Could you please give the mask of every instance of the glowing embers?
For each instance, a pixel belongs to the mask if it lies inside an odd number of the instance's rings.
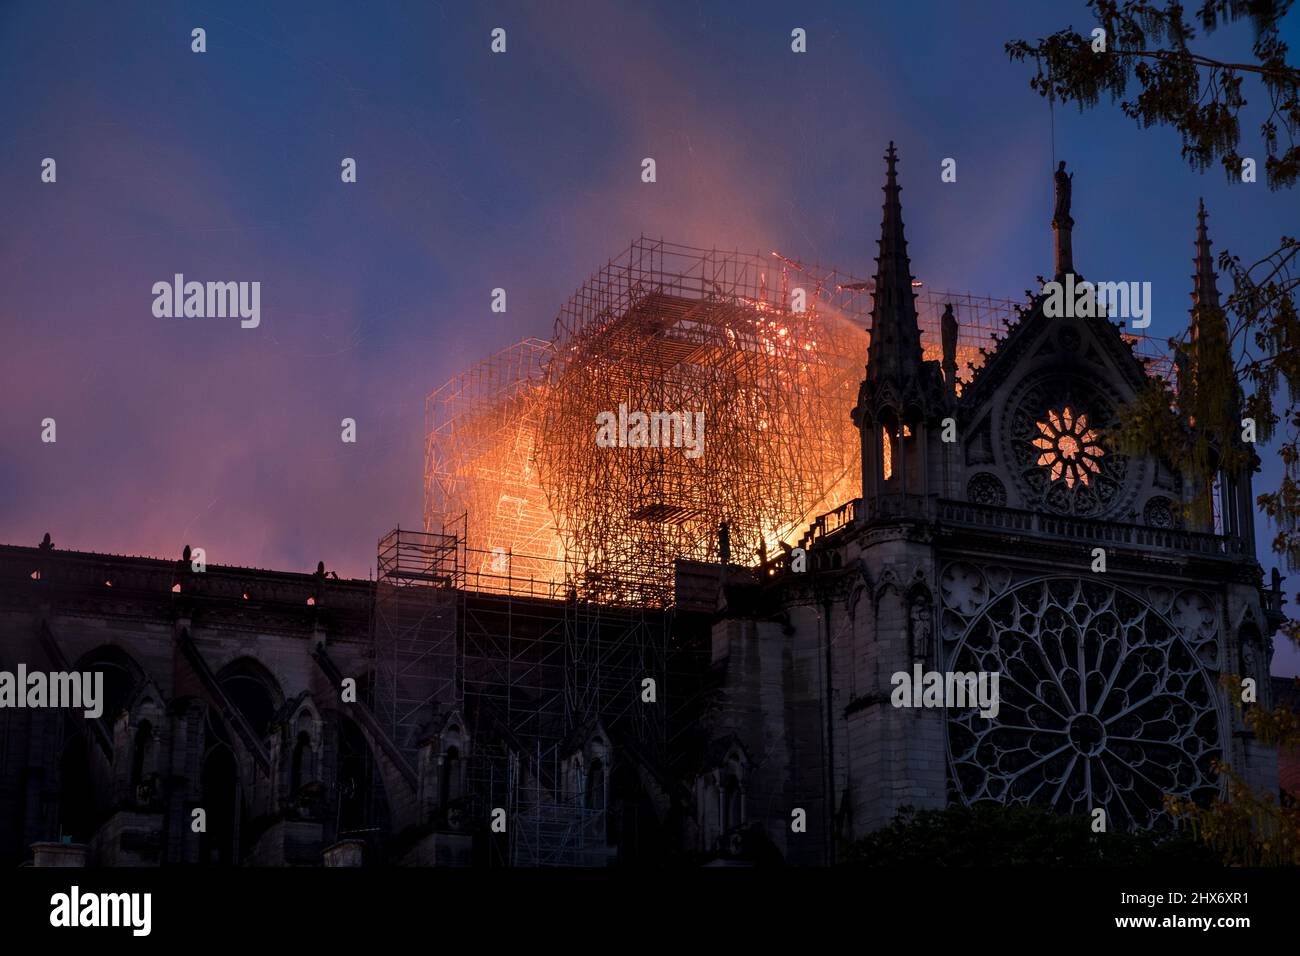
[[[1030,443],[1039,450],[1037,465],[1049,468],[1051,481],[1064,480],[1068,488],[1073,488],[1076,484],[1089,485],[1092,474],[1100,474],[1101,468],[1099,462],[1104,453],[1097,430],[1089,427],[1087,414],[1077,413],[1068,404],[1059,412],[1049,408],[1046,421],[1035,422],[1040,435]]]

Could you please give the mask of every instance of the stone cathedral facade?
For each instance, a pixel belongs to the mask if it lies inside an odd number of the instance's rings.
[[[861,433],[863,497],[818,520],[805,539],[807,571],[796,574],[784,559],[758,577],[722,586],[711,654],[722,693],[708,720],[716,761],[698,780],[702,842],[739,819],[757,820],[788,862],[833,860],[837,847],[889,822],[900,807],[933,808],[984,801],[1043,804],[1076,815],[1104,809],[1109,828],[1153,830],[1168,825],[1164,794],[1206,799],[1220,792],[1212,762],[1226,760],[1256,787],[1277,790],[1277,755],[1254,741],[1219,685],[1224,673],[1253,677],[1265,702],[1280,596],[1262,588],[1252,523],[1251,469],[1220,476],[1213,489],[1201,488],[1160,461],[1120,454],[1103,436],[1149,376],[1113,318],[1048,318],[1039,296],[959,390],[955,316],[944,316],[942,360],[923,361],[893,148],[890,144],[867,371],[852,416]],[[926,671],[1000,674],[1000,711],[988,719],[972,707],[895,707],[893,674]],[[1060,164],[1054,225],[1056,280],[1075,274],[1071,242],[1070,181]],[[1196,237],[1192,332],[1202,305],[1219,305],[1203,207]],[[1205,526],[1187,526],[1184,504],[1214,495]],[[799,808],[806,812],[807,832],[796,833],[791,820]]]

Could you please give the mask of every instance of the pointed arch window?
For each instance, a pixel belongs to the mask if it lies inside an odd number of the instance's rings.
[[[293,751],[291,767],[291,793],[296,795],[303,785],[309,782],[314,774],[311,765],[311,741],[307,731],[300,731],[297,736]]]
[[[442,770],[439,781],[439,799],[441,808],[445,811],[450,802],[460,798],[459,774],[460,770],[460,749],[455,746],[449,746],[444,755]]]
[[[605,809],[605,776],[604,765],[600,758],[596,757],[592,761],[588,771],[586,786],[586,796],[585,801],[587,809],[600,810]]]
[[[735,773],[729,772],[724,777],[722,792],[722,831],[727,831],[744,823],[744,815],[742,791],[740,783]]]
[[[145,782],[146,774],[150,771],[151,762],[150,758],[153,741],[153,729],[149,720],[142,720],[138,726],[133,745],[131,783],[133,790],[137,790]]]

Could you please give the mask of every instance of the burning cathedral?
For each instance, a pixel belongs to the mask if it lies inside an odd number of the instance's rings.
[[[977,347],[990,301],[925,291],[911,275],[894,147],[889,146],[875,279],[858,281],[781,257],[781,264],[643,240],[586,284],[561,314],[553,341],[526,340],[435,395],[427,440],[425,529],[393,531],[379,542],[375,580],[205,564],[189,550],[173,561],[12,545],[0,546],[0,669],[101,675],[95,709],[0,708],[0,849],[9,863],[521,866],[780,861],[822,866],[905,807],[1031,803],[1073,814],[1104,813],[1110,830],[1168,828],[1167,794],[1205,802],[1222,792],[1213,764],[1226,761],[1255,788],[1277,789],[1277,753],[1255,741],[1221,684],[1224,675],[1255,678],[1267,706],[1272,636],[1282,620],[1279,586],[1263,587],[1252,522],[1255,458],[1206,487],[1155,458],[1123,453],[1108,438],[1121,408],[1158,372],[1110,316],[1049,317],[1041,295]],[[674,446],[593,442],[593,423],[622,407],[703,415],[709,438],[695,457]],[[898,675],[970,675],[978,703],[920,695],[898,707]],[[1191,330],[1219,300],[1203,208],[1196,227]],[[1075,282],[1069,176],[1057,172],[1054,279]]]

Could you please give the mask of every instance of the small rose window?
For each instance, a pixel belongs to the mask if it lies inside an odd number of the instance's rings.
[[[1100,473],[1099,459],[1104,455],[1097,431],[1089,427],[1087,414],[1077,412],[1068,405],[1059,411],[1048,409],[1047,420],[1035,422],[1040,435],[1032,440],[1032,445],[1039,450],[1037,465],[1049,469],[1051,481],[1063,480],[1070,489],[1077,484],[1090,485],[1091,475]]]

